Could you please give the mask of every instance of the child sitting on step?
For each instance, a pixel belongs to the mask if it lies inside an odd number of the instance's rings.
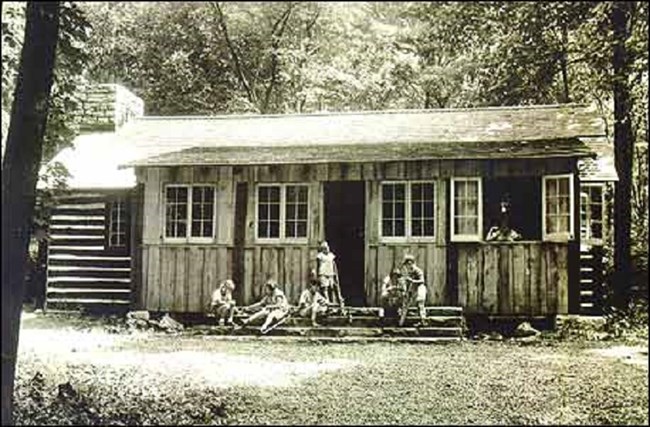
[[[265,321],[260,329],[261,334],[265,334],[273,324],[285,320],[289,313],[290,306],[284,294],[275,281],[268,279],[264,286],[264,295],[260,301],[248,306],[242,308],[246,311],[259,310],[241,323],[235,326],[235,330],[238,330],[260,318],[266,317]]]

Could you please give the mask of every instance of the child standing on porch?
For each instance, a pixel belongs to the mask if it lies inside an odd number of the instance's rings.
[[[323,241],[319,247],[319,251],[316,257],[316,271],[320,286],[320,291],[328,300],[328,302],[332,302],[336,299],[338,304],[342,307],[343,303],[338,280],[338,274],[335,260],[335,255],[331,252],[327,241]]]
[[[410,306],[413,300],[416,302],[420,319],[420,323],[416,326],[424,326],[426,322],[426,312],[425,305],[427,293],[427,289],[425,283],[423,271],[416,265],[414,256],[406,253],[402,264],[406,282],[408,287],[399,323],[400,326],[403,326]]]

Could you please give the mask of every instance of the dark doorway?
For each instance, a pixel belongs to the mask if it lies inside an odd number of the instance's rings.
[[[365,306],[364,277],[365,265],[364,261],[365,213],[365,183],[361,181],[326,182],[324,195],[325,217],[325,235],[331,249],[335,254],[341,285],[341,290],[347,305],[358,306]]]

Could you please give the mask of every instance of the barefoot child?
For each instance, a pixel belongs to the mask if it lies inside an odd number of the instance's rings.
[[[334,302],[334,299],[342,308],[343,304],[343,299],[341,295],[340,288],[338,281],[338,274],[335,260],[335,255],[331,252],[327,241],[323,241],[319,247],[319,251],[316,257],[316,273],[319,281],[321,293],[327,298],[329,302]]]
[[[244,307],[245,311],[259,309],[258,311],[242,322],[242,324],[236,326],[235,329],[240,329],[256,320],[266,316],[264,323],[260,329],[261,334],[266,333],[273,323],[284,319],[289,313],[289,304],[282,290],[278,288],[277,283],[272,280],[268,280],[264,286],[264,295],[260,301],[254,304]]]

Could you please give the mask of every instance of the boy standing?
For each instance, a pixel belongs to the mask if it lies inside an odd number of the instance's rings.
[[[420,323],[415,326],[424,326],[426,314],[425,305],[427,290],[424,281],[424,276],[423,272],[415,263],[415,259],[413,255],[408,254],[404,256],[403,267],[408,288],[401,315],[399,325],[403,326],[405,320],[408,312],[408,308],[414,298],[417,304],[420,319]]]

